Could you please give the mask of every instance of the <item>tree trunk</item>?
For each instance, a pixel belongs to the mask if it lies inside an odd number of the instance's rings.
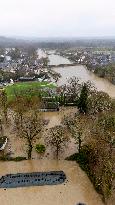
[[[59,151],[59,147],[57,145],[56,150],[56,157],[58,160]]]
[[[7,108],[5,108],[4,111],[4,116],[6,124],[7,124],[8,120],[7,112]]]
[[[3,136],[3,131],[2,120],[0,118],[0,135]]]
[[[28,159],[31,159],[32,155],[32,151],[33,147],[31,143],[32,142],[29,142],[28,147]]]
[[[22,113],[18,114],[20,115],[20,123],[22,129],[23,120],[23,116]]]
[[[81,141],[81,135],[82,134],[78,133],[78,147],[79,145],[78,150],[80,154],[81,148],[82,139]]]

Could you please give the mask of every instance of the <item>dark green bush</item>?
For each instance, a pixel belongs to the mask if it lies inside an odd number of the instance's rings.
[[[92,172],[91,167],[92,163],[94,166],[96,162],[95,156],[91,147],[87,145],[84,145],[81,150],[80,153],[76,153],[72,155],[71,156],[66,158],[66,160],[75,161],[78,163],[79,163],[79,164],[82,169],[83,170],[85,171],[93,183],[95,181],[95,177]]]
[[[0,161],[15,161],[16,162],[26,160],[26,157],[22,157],[18,156],[19,157],[10,157],[6,155],[5,156],[1,156],[0,159]]]
[[[39,153],[44,153],[46,149],[44,145],[40,144],[37,144],[35,148],[35,150]]]
[[[15,162],[26,160],[26,157],[23,157],[19,156],[11,159],[13,160],[11,161],[17,161]]]

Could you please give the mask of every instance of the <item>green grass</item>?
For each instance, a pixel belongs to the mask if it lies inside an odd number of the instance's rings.
[[[22,82],[20,83],[16,83],[13,85],[9,86],[8,85],[5,89],[7,95],[8,101],[10,101],[14,99],[15,95],[16,92],[19,95],[29,96],[36,95],[40,92],[38,91],[42,89],[44,90],[44,88],[50,88],[52,89],[56,87],[53,83],[51,84],[50,84],[47,82]]]
[[[38,144],[35,146],[35,150],[39,153],[40,153],[40,154],[45,152],[46,149],[44,145],[40,144]]]

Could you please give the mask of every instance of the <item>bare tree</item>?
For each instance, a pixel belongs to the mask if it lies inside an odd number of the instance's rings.
[[[61,151],[63,151],[63,149],[67,144],[67,143],[69,140],[68,136],[65,134],[65,131],[63,126],[59,125],[56,126],[51,128],[50,127],[48,134],[46,138],[46,144],[51,146],[56,154],[56,158],[58,159],[59,153]]]
[[[89,121],[88,117],[87,117],[83,114],[79,114],[74,116],[69,115],[71,116],[65,116],[63,120],[62,121],[62,122],[66,127],[67,130],[75,140],[75,141],[78,146],[78,150],[80,154],[80,152],[82,147],[82,143],[84,138],[87,134],[88,130],[88,121]]]
[[[27,90],[27,96],[24,95],[26,91],[24,93],[22,92],[18,93],[18,91],[14,89],[14,100],[9,103],[9,107],[14,111],[14,117],[15,123],[17,123],[22,125],[23,116],[29,111],[30,112],[34,112],[34,114],[35,116],[37,112],[41,105],[41,101],[40,97],[35,95],[35,96],[30,97],[26,97],[31,93],[37,91],[35,90]]]
[[[7,104],[7,95],[5,91],[6,90],[2,90],[2,92],[0,94],[0,103],[1,109],[3,113],[6,123],[7,123],[8,119],[7,112],[7,107],[8,109]]]
[[[20,96],[16,96],[14,101],[12,103],[11,102],[9,106],[14,112],[14,116],[15,124],[16,122],[21,125],[22,125],[23,121],[22,123],[24,113],[27,111],[27,104],[24,98],[25,97]]]
[[[32,114],[29,116],[24,115],[22,118],[22,124],[17,124],[18,132],[19,137],[25,139],[27,144],[28,150],[27,148],[28,159],[32,159],[31,158],[32,153],[33,145],[36,140],[41,138],[41,135],[40,134],[43,129],[43,128],[45,124],[44,120],[39,116],[37,115]]]

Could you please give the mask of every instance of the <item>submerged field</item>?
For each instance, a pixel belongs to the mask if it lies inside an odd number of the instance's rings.
[[[103,205],[103,204],[99,196],[94,189],[90,181],[87,176],[79,167],[79,165],[74,162],[69,162],[62,160],[56,161],[58,160],[26,160],[28,161],[18,162],[19,163],[13,162],[0,162],[0,174],[1,176],[12,173],[12,174],[21,173],[42,172],[52,171],[63,170],[66,175],[67,179],[64,183],[56,185],[48,186],[50,185],[40,186],[35,186],[19,188],[7,189],[0,189],[0,204],[7,205],[46,205],[75,205],[81,202],[87,205]]]
[[[35,95],[39,95],[40,90],[43,90],[49,88],[53,89],[56,88],[56,85],[52,83],[44,82],[22,82],[20,83],[16,83],[13,85],[7,86],[5,89],[7,95],[8,101],[10,101],[14,99],[16,95],[21,95],[31,97],[29,96]]]

